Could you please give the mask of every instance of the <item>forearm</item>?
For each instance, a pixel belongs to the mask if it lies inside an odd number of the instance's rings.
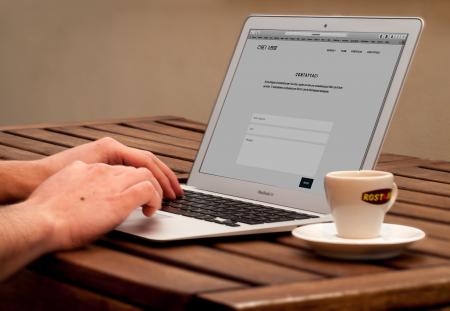
[[[26,199],[33,190],[44,180],[51,174],[46,170],[44,165],[42,165],[41,161],[0,161],[0,203],[14,202]]]
[[[52,228],[49,221],[44,216],[34,212],[29,208],[23,204],[0,207],[0,281],[4,280],[15,272],[43,254],[52,250],[49,243],[52,232]]]

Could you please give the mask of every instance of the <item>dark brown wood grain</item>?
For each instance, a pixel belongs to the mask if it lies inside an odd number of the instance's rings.
[[[387,153],[383,153],[379,155],[378,163],[395,162],[403,161],[407,160],[416,159],[418,159],[413,157],[404,155],[394,154]]]
[[[389,213],[397,215],[401,215],[405,217],[421,219],[434,221],[440,223],[444,223],[450,225],[450,214],[448,210],[432,207],[413,204],[400,202],[396,202],[392,208]]]
[[[416,167],[421,164],[426,163],[426,161],[422,159],[412,158],[413,159],[408,159],[396,161],[391,161],[387,162],[379,163],[376,164],[375,169],[378,170],[392,172],[397,169],[403,168],[408,169],[406,168]]]
[[[411,218],[405,218],[405,217],[388,214],[385,218],[385,222],[389,223],[400,224],[419,228],[425,232],[428,236],[440,239],[450,240],[449,230],[449,226],[446,224],[438,223],[430,221],[422,220]]]
[[[172,119],[168,120],[162,120],[156,121],[159,123],[169,125],[180,128],[194,131],[202,133],[206,130],[206,125],[198,122],[182,119]]]
[[[82,126],[94,124],[119,124],[125,121],[123,118],[108,118],[110,119],[94,120],[89,120],[77,122],[67,122],[63,123],[59,122],[53,123],[44,123],[30,124],[14,125],[0,126],[0,131],[6,131],[18,129],[43,128],[62,127],[62,126],[69,127],[78,126]],[[126,119],[126,122],[147,122],[169,120],[175,120],[179,119],[186,120],[186,119],[179,117],[161,115],[159,116],[149,116],[129,118]]]
[[[35,160],[44,157],[44,155],[17,148],[7,146],[3,145],[0,144],[0,160]]]
[[[205,304],[209,302],[209,308],[217,310],[312,310],[383,310],[397,308],[427,307],[437,304],[450,304],[450,266],[420,269],[374,274],[369,277],[365,275],[327,280],[321,280],[259,288],[255,288],[218,293],[204,294],[200,296]]]
[[[163,246],[143,245],[123,240],[113,239],[103,239],[101,245],[107,245],[111,247],[128,253],[132,253],[146,258],[153,259],[189,269],[231,279],[253,285],[264,285],[286,283],[297,281],[304,281],[321,278],[319,275],[285,267],[227,252],[204,246],[198,245]]]
[[[127,311],[133,311],[142,310],[142,308],[128,304],[112,298],[69,284],[48,277],[29,270],[25,270],[15,275],[5,282],[0,284],[0,310],[13,311],[31,310],[36,311],[59,310],[71,311],[82,310]]]
[[[138,305],[165,309],[180,310],[186,306],[193,295],[203,292],[235,289],[245,287],[245,284],[209,275],[197,273],[191,271],[120,252],[96,246],[91,246],[75,251],[58,253],[37,263],[35,269],[39,272],[60,278],[88,289],[98,291]]]
[[[18,129],[7,131],[10,133],[36,140],[54,144],[56,143],[63,146],[68,147],[72,147],[80,145],[91,141],[93,140],[85,139],[81,138],[70,135],[66,135],[46,130],[47,129],[32,128],[27,129]]]
[[[176,175],[178,179],[178,181],[182,184],[186,184],[188,180],[189,176],[189,174],[187,173],[177,173],[176,171]]]
[[[178,146],[196,150],[199,148],[199,142],[167,135],[129,127],[113,124],[105,124],[101,125],[92,125],[87,127],[116,134],[121,134],[127,136],[153,141],[164,143],[164,144]]]
[[[420,167],[409,167],[407,168],[397,168],[392,170],[393,173],[398,176],[410,177],[412,178],[437,182],[450,184],[450,175],[448,172],[437,170]]]
[[[448,260],[440,258],[440,254],[436,254],[435,252],[428,252],[428,254],[433,256],[425,256],[422,254],[417,254],[413,252],[406,252],[398,257],[391,259],[380,261],[372,261],[373,264],[382,265],[394,268],[401,269],[412,268],[416,268],[440,265],[449,264]],[[291,246],[302,249],[308,251],[312,251],[308,244],[302,240],[296,238],[291,235],[285,235],[287,236],[278,237],[274,240],[280,243],[286,245]],[[317,257],[318,259],[321,257]]]
[[[64,134],[43,129],[28,128],[30,129],[17,129],[9,131],[14,134],[39,141],[48,142],[57,142],[60,146],[73,147],[99,139],[94,137],[90,138],[82,138],[68,134]],[[185,173],[190,172],[192,166],[191,162],[174,158],[161,155],[157,156],[174,171]],[[32,159],[27,151],[23,151],[24,155],[15,155],[13,154],[7,158],[8,152],[1,153],[1,148],[0,150],[0,156],[4,155],[5,159]],[[103,137],[108,136],[106,133]],[[185,178],[185,176],[181,176],[181,178]]]
[[[400,189],[412,190],[418,192],[433,194],[435,194],[443,196],[450,197],[450,184],[442,183],[419,179],[400,176],[395,176],[395,181]]]
[[[450,173],[450,162],[438,161],[428,161],[424,164],[420,165],[420,167],[433,170],[441,171],[445,172]]]
[[[437,239],[429,237],[424,238],[426,239],[416,242],[409,248],[412,250],[446,258],[450,260],[450,240],[445,240]]]
[[[438,266],[444,266],[449,264],[448,260],[437,256],[431,255],[426,255],[408,250],[396,257],[388,259],[382,261],[382,264],[393,268],[400,269],[411,269],[424,268]]]
[[[50,128],[53,131],[87,139],[100,139],[104,137],[111,137],[122,143],[131,147],[150,151],[156,154],[171,157],[182,160],[193,161],[195,157],[196,151],[191,149],[181,147],[172,145],[168,145],[160,142],[150,141],[124,135],[101,131],[95,129],[83,127],[66,127],[62,128]]]
[[[219,243],[214,247],[227,251],[274,263],[330,277],[354,275],[372,273],[377,273],[389,270],[387,267],[384,267],[362,262],[351,262],[334,260],[318,257],[304,250],[264,241],[247,241],[243,242]]]
[[[128,126],[134,128],[146,130],[152,132],[158,133],[181,138],[188,139],[200,142],[202,140],[203,134],[198,132],[193,131],[175,127],[155,122],[127,122],[122,125]]]
[[[0,140],[1,144],[23,150],[44,155],[50,155],[65,150],[66,148],[56,144],[52,144],[23,137],[3,132],[0,132]]]
[[[400,189],[399,191],[397,200],[401,202],[411,203],[425,206],[429,206],[441,208],[446,209],[450,209],[450,197],[420,192],[417,192],[412,190]]]

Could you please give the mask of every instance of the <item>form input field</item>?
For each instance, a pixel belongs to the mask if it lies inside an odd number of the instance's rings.
[[[328,121],[305,119],[254,113],[251,118],[249,125],[236,162],[241,165],[260,168],[311,177],[315,176],[332,129],[333,123]]]
[[[242,145],[240,153],[237,160],[237,164],[248,166],[261,168],[304,176],[314,176],[316,172],[322,156],[325,146],[306,143],[295,141],[291,141],[255,136],[246,136]]]
[[[260,114],[254,113],[251,118],[251,123],[269,125],[288,128],[304,129],[307,130],[325,132],[330,132],[332,128],[333,123],[328,121],[305,119],[288,117],[271,115],[264,114]]]
[[[315,132],[290,128],[279,127],[262,125],[256,124],[251,124],[248,128],[247,133],[250,135],[255,135],[276,138],[288,140],[293,140],[313,143],[320,144],[326,144],[329,137],[329,133]]]

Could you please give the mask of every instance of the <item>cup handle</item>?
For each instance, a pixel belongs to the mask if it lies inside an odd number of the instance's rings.
[[[389,204],[385,208],[385,213],[387,213],[393,205],[395,203],[398,193],[398,188],[395,182],[394,182],[391,196]]]

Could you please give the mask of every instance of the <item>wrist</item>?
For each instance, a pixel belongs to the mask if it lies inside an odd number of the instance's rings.
[[[51,246],[50,241],[53,231],[49,221],[37,213],[33,213],[33,208],[30,208],[25,202],[19,204],[2,207],[0,207],[0,281],[5,279],[21,268],[42,255],[53,250]]]
[[[25,176],[22,176],[21,181],[22,179],[22,184],[20,188],[22,189],[22,193],[20,193],[18,199],[23,200],[27,199],[34,190],[45,180],[53,174],[49,166],[43,159],[39,160],[27,161],[20,164],[23,165],[23,169],[29,173],[24,173]]]
[[[32,176],[28,184],[29,194],[35,190],[39,185],[49,177],[55,173],[54,171],[46,160],[49,158],[43,158],[38,160],[28,161],[28,169],[32,172]]]
[[[6,203],[10,202],[11,203],[26,199],[43,181],[51,175],[51,171],[43,161],[39,160],[32,161],[0,161],[0,182],[4,182],[0,191],[0,202]]]
[[[13,219],[12,223],[17,231],[18,237],[19,240],[32,248],[34,253],[38,256],[52,251],[55,249],[51,242],[54,232],[54,223],[50,217],[31,201],[27,200],[18,204],[12,205],[6,209],[10,209],[11,217]]]
[[[0,208],[0,281],[1,281],[29,263],[42,255],[53,250],[50,243],[50,240],[53,234],[53,230],[50,222],[40,215],[34,212],[34,208],[27,206],[25,202]]]

